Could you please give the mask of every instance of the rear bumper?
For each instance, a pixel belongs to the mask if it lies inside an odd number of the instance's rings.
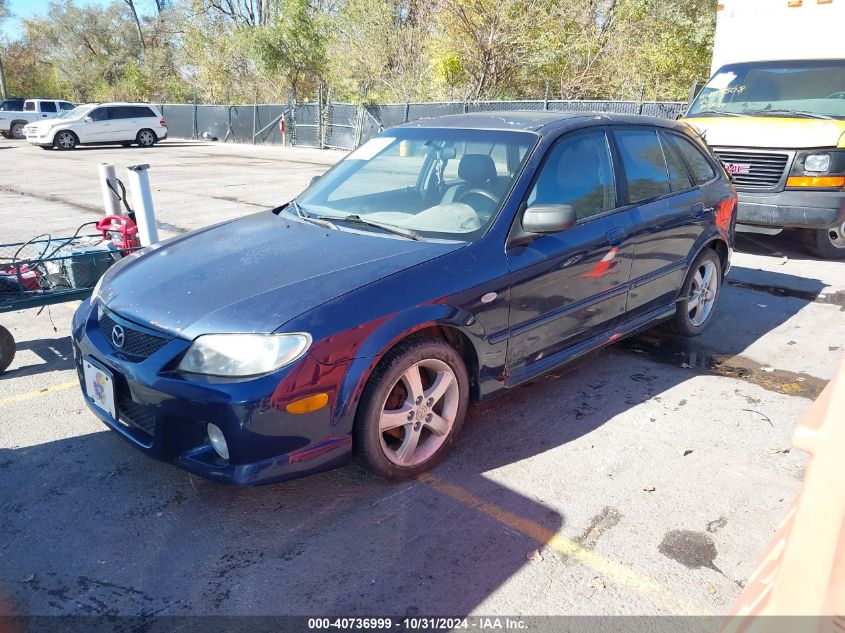
[[[738,192],[739,202],[738,206],[737,223],[747,225],[787,228],[795,227],[804,228],[828,228],[845,222],[845,191],[785,191],[773,193]]]

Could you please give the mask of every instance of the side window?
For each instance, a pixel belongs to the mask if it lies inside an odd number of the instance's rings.
[[[139,106],[132,109],[135,110],[133,117],[137,118],[158,118],[151,109],[146,107]]]
[[[111,120],[131,118],[132,114],[131,112],[131,108],[124,106],[115,106],[109,108],[109,119]]]
[[[655,130],[621,130],[613,132],[617,139],[625,173],[627,178],[629,202],[633,204],[660,196],[670,192],[670,187],[667,169],[662,150]]]
[[[36,110],[36,106],[35,102],[31,101],[26,101],[24,105],[23,111],[34,111]]]
[[[59,106],[60,110],[64,111],[68,111],[73,110],[75,106],[71,103],[67,102],[59,102]]]
[[[601,131],[587,133],[565,138],[552,148],[547,156],[528,199],[528,204],[565,204],[573,207],[579,220],[609,211],[616,207],[616,193],[613,166],[605,133]]]
[[[694,146],[692,142],[676,134],[671,134],[670,136],[673,143],[689,166],[692,173],[697,184],[702,184],[711,180],[717,175],[712,166],[701,150]]]
[[[43,101],[45,102],[41,102],[41,113],[56,113],[57,111],[55,102]]]
[[[667,166],[670,180],[670,184],[672,192],[681,191],[691,188],[693,184],[690,178],[685,165],[675,150],[666,139],[665,135],[661,133],[660,140]]]
[[[108,108],[97,108],[90,112],[89,115],[93,121],[105,121],[108,117]]]

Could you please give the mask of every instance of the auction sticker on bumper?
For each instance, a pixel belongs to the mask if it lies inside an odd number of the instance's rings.
[[[113,419],[117,419],[115,404],[113,376],[106,370],[92,363],[88,359],[83,359],[83,366],[86,395],[92,400],[95,405],[108,413]]]

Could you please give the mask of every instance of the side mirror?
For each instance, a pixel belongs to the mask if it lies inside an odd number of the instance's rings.
[[[525,232],[537,234],[556,233],[570,228],[576,224],[577,218],[574,208],[570,205],[558,204],[538,204],[527,207],[522,218],[522,227]]]
[[[93,122],[93,119],[89,116],[85,116],[83,120],[85,123],[89,123]]]

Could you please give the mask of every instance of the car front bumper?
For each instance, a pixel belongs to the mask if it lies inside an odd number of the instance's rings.
[[[738,192],[738,206],[737,223],[745,225],[786,228],[828,228],[845,222],[845,191],[803,191],[790,190],[773,193]]]
[[[252,379],[236,380],[184,375],[164,369],[191,344],[186,339],[174,338],[144,360],[134,362],[117,354],[100,329],[97,309],[87,299],[76,312],[73,323],[73,350],[78,376],[86,403],[95,415],[138,449],[154,458],[172,463],[207,479],[239,485],[249,485],[291,479],[342,465],[351,458],[351,429],[339,429],[332,418],[331,406],[306,414],[290,414],[285,409],[285,404],[317,392],[328,392],[332,403],[335,387],[346,367],[321,365],[309,353],[292,365],[272,374]],[[86,358],[108,370],[114,382],[117,418],[99,407],[86,395],[82,364]],[[221,459],[212,447],[206,432],[208,423],[214,423],[223,431],[229,450],[229,460]],[[131,321],[119,320],[124,327],[132,327]]]

